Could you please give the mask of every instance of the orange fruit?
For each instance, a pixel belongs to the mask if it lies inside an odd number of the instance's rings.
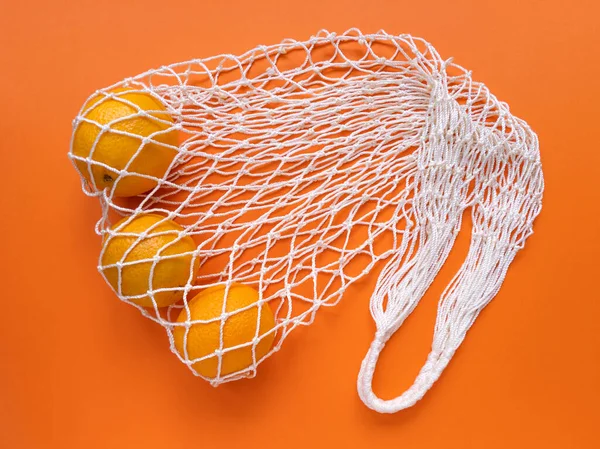
[[[178,224],[158,214],[144,214],[131,219],[127,217],[118,222],[111,228],[115,235],[105,237],[103,253],[101,259],[101,270],[109,283],[118,294],[119,292],[119,278],[121,283],[120,294],[131,302],[146,307],[153,307],[153,297],[158,307],[164,307],[179,301],[183,296],[183,286],[194,281],[198,270],[198,259],[192,255],[197,246],[190,236],[180,237],[184,229]],[[159,258],[151,275],[154,256]],[[172,289],[156,292],[151,295],[149,290]],[[117,264],[123,263],[120,277]],[[137,295],[143,295],[136,298],[126,298]]]
[[[99,190],[114,187],[114,196],[121,197],[135,196],[154,188],[166,172],[177,153],[176,147],[178,140],[177,132],[173,127],[174,123],[166,108],[159,99],[149,94],[120,88],[110,92],[115,98],[107,98],[104,94],[100,94],[90,100],[85,106],[81,116],[90,121],[79,121],[74,132],[71,151],[74,161],[82,176]],[[131,135],[119,134],[125,131]],[[118,174],[122,170],[126,170],[122,175]],[[149,176],[157,179],[151,179],[143,176]]]
[[[235,283],[229,287],[227,296],[225,299],[225,285],[216,286],[203,290],[188,303],[190,313],[184,308],[176,321],[182,323],[197,320],[215,320],[210,322],[190,324],[189,328],[182,326],[176,326],[173,331],[175,347],[183,358],[191,361],[212,354],[212,356],[192,364],[192,368],[199,374],[208,378],[220,377],[246,369],[266,355],[271,349],[276,332],[270,332],[275,326],[274,314],[267,302],[258,306],[259,296],[258,291],[248,286]],[[218,357],[215,352],[220,349],[221,319],[224,300],[225,310],[228,314],[223,326],[223,337],[222,359],[220,369]],[[184,350],[184,339],[187,351],[187,356]],[[244,345],[235,349],[230,349],[239,345]],[[253,346],[255,350],[255,358],[253,358]]]

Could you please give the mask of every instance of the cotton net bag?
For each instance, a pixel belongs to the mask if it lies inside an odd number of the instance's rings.
[[[353,28],[340,36],[323,30],[307,41],[285,40],[277,45],[257,47],[239,56],[223,55],[162,66],[95,92],[109,99],[117,87],[153,94],[167,107],[181,139],[175,160],[153,190],[132,199],[115,198],[111,189],[100,190],[84,180],[84,193],[99,198],[103,212],[95,231],[104,237],[118,218],[151,212],[160,213],[180,224],[198,245],[193,255],[201,264],[197,277],[181,287],[184,300],[167,308],[137,306],[126,295],[119,296],[166,329],[173,353],[190,368],[196,362],[174,350],[173,328],[178,325],[191,326],[195,322],[176,323],[175,319],[198,290],[218,284],[244,283],[259,290],[259,305],[267,301],[275,313],[275,342],[269,353],[241,372],[206,379],[213,385],[255,375],[259,364],[278,350],[293,329],[312,323],[319,308],[336,305],[350,285],[366,276],[378,276],[374,292],[368,292],[376,331],[358,375],[358,392],[365,405],[379,412],[392,413],[414,405],[438,379],[478,315],[499,290],[511,262],[532,232],[532,224],[541,209],[543,179],[536,135],[482,84],[472,80],[470,72],[442,57],[427,41],[407,35],[365,34]],[[466,211],[471,214],[470,245],[466,259],[440,298],[431,351],[411,387],[395,399],[382,400],[372,391],[372,378],[381,350],[422,298],[451,251]],[[82,109],[74,124],[87,120]],[[260,342],[258,337],[246,344],[253,348]],[[206,357],[223,357],[222,349]],[[221,333],[227,315],[219,318]],[[125,168],[118,178],[129,175]]]

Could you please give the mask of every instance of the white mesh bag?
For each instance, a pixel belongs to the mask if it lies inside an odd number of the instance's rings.
[[[240,56],[224,55],[178,63],[146,72],[94,93],[112,99],[115,86],[153,94],[165,104],[181,137],[177,156],[155,189],[133,199],[114,198],[112,189],[101,190],[83,181],[84,191],[100,200],[103,213],[96,230],[103,236],[119,217],[156,211],[179,223],[199,245],[194,254],[200,262],[199,276],[182,287],[184,300],[165,309],[138,307],[142,314],[166,328],[173,353],[189,366],[198,360],[188,360],[174,349],[173,330],[177,316],[196,290],[212,285],[237,282],[252,286],[260,292],[260,302],[268,301],[276,316],[276,340],[270,352],[243,371],[208,379],[213,385],[254,375],[260,363],[279,349],[291,330],[312,322],[319,307],[336,305],[349,286],[365,276],[379,276],[369,304],[377,331],[359,372],[358,391],[366,406],[388,414],[414,405],[437,380],[480,312],[498,292],[510,264],[532,231],[532,223],[540,211],[544,184],[536,135],[483,85],[472,80],[470,72],[440,56],[428,42],[408,35],[366,34],[354,29],[340,35],[323,31],[306,41],[285,40],[276,46],[260,46]],[[412,386],[396,399],[382,400],[372,392],[372,377],[381,350],[424,295],[452,249],[466,210],[472,219],[470,247],[466,259],[440,298],[431,351]],[[83,108],[73,126],[87,120]],[[92,158],[79,158],[72,153],[70,158],[94,164]],[[222,357],[221,350],[206,357]],[[256,346],[258,338],[247,344]]]

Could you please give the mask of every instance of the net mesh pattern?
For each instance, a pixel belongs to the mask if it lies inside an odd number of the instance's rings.
[[[130,78],[93,94],[126,102],[114,90],[117,86],[154,95],[166,106],[182,139],[173,162],[154,190],[126,200],[84,181],[84,192],[101,200],[102,214],[95,231],[105,237],[117,218],[157,212],[179,223],[184,230],[179,237],[191,236],[198,246],[194,253],[200,264],[199,274],[182,287],[184,300],[167,308],[144,308],[131,303],[131,297],[118,295],[165,328],[174,354],[190,367],[196,362],[174,350],[173,328],[178,325],[189,327],[195,322],[176,323],[176,318],[199,289],[219,284],[243,283],[260,291],[259,303],[268,302],[276,315],[275,343],[265,358],[256,357],[246,370],[209,379],[213,385],[254,375],[261,362],[278,350],[294,328],[312,323],[319,308],[336,305],[350,285],[370,274],[379,277],[375,291],[367,293],[377,332],[361,367],[358,383],[359,396],[370,407],[381,412],[393,412],[413,405],[436,381],[481,310],[497,294],[510,263],[532,231],[533,220],[541,209],[543,179],[536,135],[482,84],[472,80],[470,72],[440,56],[428,42],[408,35],[368,34],[352,29],[340,35],[323,31],[305,41],[285,40],[278,45],[256,47],[240,56],[224,55],[172,64]],[[380,350],[418,303],[444,263],[461,228],[464,211],[471,213],[470,246],[464,263],[441,296],[431,352],[412,386],[396,399],[382,400],[372,392],[371,381]],[[90,121],[82,108],[73,126]],[[220,357],[232,348],[222,348],[205,357]],[[96,123],[102,133],[115,132],[110,125]],[[71,158],[92,165],[99,162],[71,154]],[[258,335],[244,345],[254,348],[263,336]],[[229,315],[225,313],[217,319],[222,329]],[[115,183],[130,174],[125,166]],[[140,149],[153,139],[140,139]],[[152,113],[137,108],[140,117]],[[148,294],[155,294],[150,280]],[[160,255],[148,262],[158,263]]]

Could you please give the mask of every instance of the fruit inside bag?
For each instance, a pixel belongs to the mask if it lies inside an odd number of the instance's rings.
[[[215,385],[255,374],[261,362],[278,350],[294,328],[312,323],[320,306],[335,306],[349,286],[366,275],[379,277],[371,299],[371,313],[378,329],[361,369],[357,389],[366,405],[381,412],[394,412],[415,404],[438,378],[481,310],[495,296],[517,251],[522,248],[541,206],[543,182],[537,139],[526,123],[517,118],[465,69],[441,58],[429,43],[407,35],[363,34],[354,29],[339,36],[323,31],[307,41],[286,40],[277,45],[258,47],[240,56],[225,55],[174,64],[127,79],[92,95],[76,118],[70,156],[83,178],[85,192],[100,199],[103,213],[96,229],[103,239],[99,270],[120,297],[166,329],[172,350],[193,372]],[[413,385],[399,397],[385,402],[375,396],[370,385],[380,351],[424,295],[452,248],[465,210],[472,211],[471,247],[464,264],[441,297],[431,353]]]

